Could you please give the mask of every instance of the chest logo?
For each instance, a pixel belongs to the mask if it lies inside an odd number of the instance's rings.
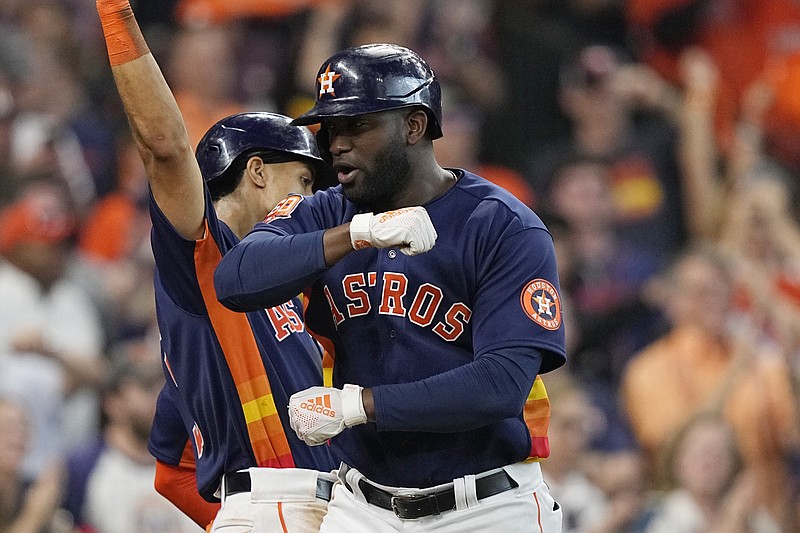
[[[557,291],[551,283],[543,279],[536,279],[529,282],[522,291],[520,297],[520,302],[524,311],[529,318],[547,330],[557,330],[561,324],[561,302]]]
[[[342,281],[342,289],[346,302],[335,302],[334,292],[327,285],[322,288],[331,310],[335,326],[338,328],[345,320],[368,315],[376,308],[379,315],[399,317],[404,317],[417,326],[430,329],[437,335],[449,342],[455,341],[466,331],[472,312],[463,302],[448,302],[442,289],[430,283],[424,283],[415,288],[404,273],[386,271],[379,278],[376,272],[347,274]],[[370,290],[378,286],[379,292]]]

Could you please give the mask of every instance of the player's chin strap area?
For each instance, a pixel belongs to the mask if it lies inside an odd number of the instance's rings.
[[[398,494],[380,487],[367,479],[346,464],[342,464],[338,472],[338,476],[348,490],[356,494],[352,484],[357,484],[358,490],[369,504],[391,511],[398,517],[402,519],[417,519],[438,514],[456,509],[456,491],[452,482],[434,489],[422,489],[416,493],[409,493],[403,488],[403,494]],[[519,487],[518,483],[502,468],[475,476],[475,489],[477,501]]]

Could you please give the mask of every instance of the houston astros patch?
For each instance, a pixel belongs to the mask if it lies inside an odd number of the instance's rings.
[[[529,318],[547,330],[557,330],[561,324],[561,303],[559,295],[554,286],[546,280],[542,279],[534,279],[527,284],[522,291],[520,297],[520,302],[524,311]]]

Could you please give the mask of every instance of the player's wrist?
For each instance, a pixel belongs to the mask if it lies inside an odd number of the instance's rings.
[[[131,11],[130,0],[96,0],[96,6],[101,17],[108,15],[106,14],[126,12]]]
[[[132,61],[149,53],[149,48],[142,35],[134,16],[129,0],[97,0],[96,5],[106,43],[110,63],[112,67],[118,66]]]
[[[354,250],[372,247],[371,232],[370,227],[373,214],[370,212],[355,215],[350,223],[350,236],[351,244]]]
[[[363,402],[362,395],[363,388],[357,385],[349,384],[345,384],[341,391],[342,413],[342,418],[345,425],[348,428],[353,426],[363,424],[367,422],[367,417]]]

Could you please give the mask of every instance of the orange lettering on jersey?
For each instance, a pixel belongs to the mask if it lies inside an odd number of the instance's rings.
[[[383,276],[383,286],[381,304],[378,310],[380,314],[404,317],[406,312],[402,299],[405,295],[407,290],[407,279],[405,275],[401,273],[386,272]]]
[[[465,324],[468,323],[471,317],[471,311],[467,306],[462,303],[457,303],[452,305],[446,314],[444,323],[440,322],[432,330],[446,341],[453,341],[459,337],[463,332],[465,328]]]
[[[328,285],[322,288],[332,313],[336,328],[345,320],[367,315],[375,305],[381,315],[407,317],[409,321],[419,327],[428,328],[435,324],[431,329],[443,339],[452,342],[464,333],[471,316],[471,309],[462,302],[453,303],[443,318],[437,322],[437,315],[441,316],[445,295],[442,289],[430,283],[423,283],[417,288],[409,308],[404,300],[410,291],[408,278],[403,273],[385,272],[379,281],[375,271],[371,272],[347,274],[342,281],[342,293],[347,300],[343,314],[338,308],[333,297],[342,298],[338,289],[332,293]],[[377,285],[381,281],[380,292],[366,290]]]
[[[413,323],[422,327],[426,327],[431,324],[442,300],[443,296],[441,289],[431,284],[425,283],[419,288],[410,308],[409,313],[409,320]]]
[[[278,341],[282,341],[291,334],[304,331],[304,324],[295,310],[293,302],[286,302],[286,303],[267,309],[266,312],[275,332],[275,336]]]
[[[347,304],[348,316],[353,317],[365,315],[370,312],[371,306],[367,292],[363,288],[366,284],[365,276],[362,272],[355,274],[350,274],[345,277],[342,282],[345,295],[352,303]]]
[[[268,223],[274,220],[279,219],[289,218],[293,212],[303,199],[302,196],[295,194],[290,194],[278,203],[263,220],[264,223]]]
[[[323,290],[324,290],[324,294],[329,305],[330,306],[334,321],[336,326],[340,325],[344,321],[345,317],[339,310],[334,302],[329,290],[326,285]]]

